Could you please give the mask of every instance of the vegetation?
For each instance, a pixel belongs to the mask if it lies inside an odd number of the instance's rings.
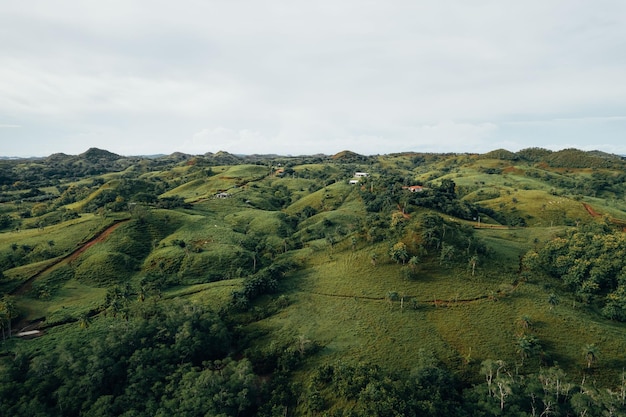
[[[626,313],[626,162],[619,156],[569,149],[557,152],[534,148],[515,152],[499,149],[482,155],[410,153],[366,157],[346,150],[335,155],[290,157],[271,155],[237,156],[226,153],[127,158],[94,148],[78,156],[56,154],[46,158],[0,161],[0,414],[23,416],[312,416],[569,416],[626,415],[625,331]]]

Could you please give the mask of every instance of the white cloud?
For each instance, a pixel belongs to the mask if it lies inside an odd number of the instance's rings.
[[[219,145],[232,152],[287,153],[331,152],[359,148],[368,153],[384,153],[421,147],[436,151],[488,150],[498,144],[571,143],[573,118],[589,120],[602,140],[589,137],[586,141],[620,147],[625,125],[603,117],[621,117],[626,106],[625,60],[619,53],[626,38],[626,3],[618,0],[599,0],[500,2],[481,0],[469,3],[451,0],[437,2],[389,1],[337,1],[296,2],[284,0],[215,2],[118,0],[96,3],[67,0],[35,2],[9,2],[0,17],[0,41],[3,45],[3,64],[0,68],[0,114],[7,123],[23,126],[23,153],[29,154],[41,141],[56,141],[58,147],[74,139],[77,147],[110,147],[143,153],[189,151],[204,153]],[[576,142],[584,147],[586,139],[579,134]]]
[[[234,153],[242,153],[247,154],[254,153],[267,142],[267,138],[258,132],[245,129],[237,131],[222,127],[218,127],[211,129],[205,128],[195,133],[190,140],[184,141],[182,147],[189,153],[199,154],[208,152],[227,151]]]

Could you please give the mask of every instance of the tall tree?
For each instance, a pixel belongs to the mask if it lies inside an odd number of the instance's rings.
[[[587,365],[587,369],[590,369],[592,366],[597,360],[598,351],[596,345],[594,344],[586,344],[583,348],[583,355],[585,359]]]
[[[3,322],[3,339],[4,337],[4,328],[6,327],[8,330],[8,335],[10,339],[12,332],[12,320],[17,317],[18,313],[13,297],[9,295],[4,295],[0,302],[0,318]]]
[[[409,258],[409,256],[405,242],[398,242],[391,247],[389,252],[391,259],[398,263],[404,264]]]

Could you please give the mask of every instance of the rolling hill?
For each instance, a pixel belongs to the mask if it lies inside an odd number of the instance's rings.
[[[92,148],[79,156],[56,154],[44,159],[0,160],[0,321],[5,339],[0,348],[0,405],[12,415],[173,415],[275,415],[539,415],[597,415],[608,410],[623,412],[626,314],[626,237],[626,162],[622,157],[594,152],[535,149],[512,152],[500,149],[484,154],[439,154],[413,153],[367,156],[345,151],[332,155],[299,156],[211,154],[127,157]],[[356,172],[368,173],[351,184]]]

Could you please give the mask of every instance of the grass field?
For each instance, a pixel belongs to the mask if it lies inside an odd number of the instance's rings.
[[[411,154],[379,157],[370,164],[351,164],[348,169],[337,162],[295,165],[291,177],[272,176],[270,166],[249,163],[233,166],[202,166],[184,162],[172,168],[140,174],[141,180],[165,182],[170,189],[158,197],[182,197],[188,205],[170,210],[149,207],[137,218],[125,212],[106,217],[82,212],[79,218],[41,229],[36,227],[38,218],[24,218],[21,231],[0,232],[0,255],[23,263],[4,270],[1,290],[14,295],[21,325],[39,319],[47,326],[44,338],[10,341],[30,352],[93,332],[105,332],[121,323],[94,311],[101,308],[110,287],[131,284],[133,303],[143,279],[156,277],[165,280],[163,290],[149,302],[207,305],[217,311],[229,305],[233,291],[243,287],[259,268],[290,259],[303,266],[281,278],[278,291],[259,298],[235,330],[249,336],[250,349],[291,345],[302,336],[323,348],[305,361],[302,377],[322,363],[375,363],[390,371],[413,369],[424,350],[432,353],[469,383],[480,382],[479,367],[484,359],[502,359],[523,373],[538,371],[540,367],[558,363],[575,381],[585,372],[600,386],[614,387],[626,365],[624,324],[604,319],[591,305],[578,304],[557,280],[538,273],[530,277],[520,273],[520,258],[531,249],[538,248],[556,236],[588,222],[626,219],[626,202],[607,193],[585,196],[552,185],[556,180],[591,179],[595,170],[549,169],[544,165],[466,155],[444,156]],[[443,179],[452,179],[461,198],[500,219],[501,229],[491,217],[480,220],[462,219],[417,205],[409,207],[404,235],[392,229],[388,219],[398,214],[395,201],[387,211],[367,212],[359,190],[344,178],[351,169],[368,171],[377,180],[392,172],[399,186],[415,182],[437,186]],[[469,267],[469,248],[450,266],[439,262],[439,246],[421,257],[415,278],[408,279],[401,265],[392,261],[388,252],[393,243],[421,235],[419,220],[426,213],[441,215],[450,228],[468,230],[489,249],[478,257],[474,273]],[[71,183],[91,189],[89,195],[65,208],[81,211],[106,190],[114,190],[134,170],[101,176],[106,182],[97,189],[90,188],[93,180]],[[516,341],[524,331],[538,337],[542,353],[522,361]],[[582,346],[595,343],[599,350],[598,361],[592,371],[586,371]],[[366,236],[368,224],[384,225],[383,242]],[[127,220],[98,243],[86,248],[86,244],[119,220]],[[94,315],[90,330],[79,329],[78,318],[88,313]],[[525,227],[505,225],[512,216],[524,219]],[[533,324],[526,330],[519,326],[521,316],[528,316]],[[0,210],[16,217],[17,205],[5,205]],[[219,191],[228,191],[230,198],[213,198]],[[558,305],[549,304],[550,293],[559,297]],[[595,218],[583,203],[589,204],[598,214]],[[81,248],[85,248],[72,259],[66,257]],[[132,307],[140,314],[141,302]],[[29,290],[18,291],[28,281]]]
[[[594,378],[608,385],[617,384],[626,361],[621,354],[626,348],[622,325],[607,321],[563,294],[558,306],[551,308],[548,299],[550,292],[558,291],[556,283],[540,277],[517,285],[513,291],[506,294],[500,292],[503,288],[510,292],[519,277],[514,269],[499,272],[487,265],[479,267],[475,276],[463,269],[442,270],[434,265],[424,265],[416,280],[405,280],[398,264],[382,261],[372,267],[370,256],[371,251],[386,252],[386,246],[360,248],[355,251],[337,246],[333,249],[321,243],[316,247],[309,247],[303,257],[310,265],[305,271],[291,276],[286,284],[291,305],[276,315],[251,325],[252,330],[269,332],[268,340],[294,340],[302,335],[325,346],[320,355],[312,359],[310,366],[336,361],[376,363],[388,369],[410,369],[419,359],[419,349],[435,352],[436,357],[474,381],[479,377],[479,364],[484,359],[501,359],[525,372],[538,370],[542,363],[557,363],[575,379],[582,375],[585,365],[581,350],[585,344],[596,343],[606,360],[598,364]],[[559,229],[548,229],[538,232],[481,230],[499,256],[514,258],[528,249],[528,238],[545,239]],[[529,316],[533,323],[530,331],[540,339],[543,356],[522,360],[516,349],[516,340],[521,331],[518,323],[521,316]],[[401,309],[401,301],[388,301],[387,295],[392,290],[405,300]],[[417,310],[412,307],[411,298],[417,299]]]

